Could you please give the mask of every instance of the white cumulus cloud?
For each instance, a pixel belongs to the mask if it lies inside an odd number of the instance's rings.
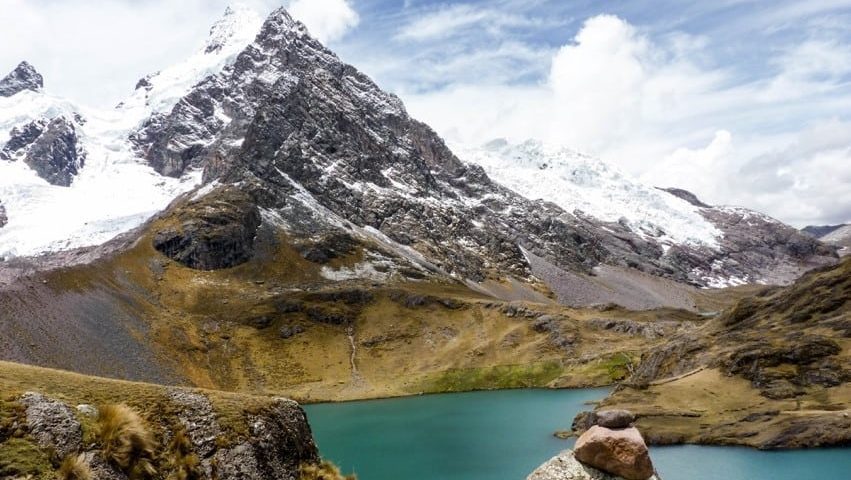
[[[596,155],[653,184],[691,189],[707,202],[750,206],[797,225],[813,222],[843,222],[851,220],[851,135],[845,135],[848,125],[840,120],[851,106],[851,92],[847,91],[847,76],[851,71],[848,42],[822,35],[775,50],[770,70],[746,79],[728,66],[702,62],[715,46],[710,39],[681,32],[655,37],[615,15],[597,15],[586,20],[571,40],[551,55],[548,78],[536,85],[518,85],[480,81],[457,82],[430,93],[400,92],[413,114],[434,125],[439,132],[455,143],[482,143],[497,136],[515,140],[538,138]]]
[[[323,42],[332,42],[340,39],[350,30],[358,25],[360,18],[358,14],[347,0],[294,0],[288,4],[288,11],[297,19],[306,25],[311,34]]]

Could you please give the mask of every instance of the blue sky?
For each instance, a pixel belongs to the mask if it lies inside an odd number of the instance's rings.
[[[592,153],[655,185],[687,187],[711,203],[739,203],[795,224],[851,222],[851,1],[542,1],[469,1],[291,0],[287,7],[345,60],[371,75],[379,85],[400,95],[413,115],[430,124],[451,143],[478,143],[502,136],[517,141],[533,137]],[[49,91],[89,103],[112,105],[128,93],[139,77],[184,58],[202,43],[210,24],[220,15],[228,1],[109,0],[95,5],[83,0],[0,0],[0,64],[10,68],[20,59],[30,59],[45,75]],[[270,11],[279,1],[249,0],[258,11]]]

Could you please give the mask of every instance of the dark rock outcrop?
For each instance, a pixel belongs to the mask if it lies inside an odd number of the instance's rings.
[[[0,202],[0,228],[3,228],[8,222],[8,218],[5,206]]]
[[[11,160],[23,157],[27,150],[45,131],[49,122],[47,119],[39,119],[22,126],[13,128],[10,132],[10,137],[6,144],[0,152],[0,160]]]
[[[168,257],[188,267],[203,270],[212,270],[233,267],[249,260],[254,252],[254,242],[261,219],[259,209],[248,195],[233,187],[224,187],[195,201],[190,200],[170,213],[169,226],[158,231],[153,240],[154,247]]]
[[[711,206],[699,200],[699,198],[693,193],[687,190],[678,188],[660,188],[660,189],[680,198],[686,201],[695,206],[703,208],[711,208]]]
[[[57,117],[51,120],[42,119],[31,122],[23,126],[12,129],[9,140],[0,152],[0,160],[22,160],[42,178],[54,185],[61,186],[69,186],[85,162],[85,153],[80,145],[74,122],[63,117]]]
[[[37,91],[43,88],[43,77],[36,71],[34,67],[25,61],[23,61],[11,72],[6,76],[0,80],[0,97],[8,97],[25,90],[30,90]]]
[[[170,411],[177,419],[166,418],[148,419],[161,424],[162,448],[168,448],[168,441],[179,431],[188,437],[187,455],[193,455],[196,463],[188,463],[182,467],[191,467],[191,476],[185,477],[171,470],[181,466],[160,459],[158,468],[163,477],[229,480],[298,479],[301,466],[320,462],[318,453],[305,413],[296,402],[285,399],[270,399],[265,406],[251,412],[244,412],[246,433],[230,440],[219,425],[211,400],[204,395],[180,389],[172,389],[167,395],[173,405]],[[53,461],[60,462],[68,456],[79,456],[98,479],[123,480],[134,477],[106,460],[99,439],[91,443],[84,443],[82,425],[68,405],[37,393],[26,393],[19,399],[25,410],[28,433],[40,447],[53,453]]]

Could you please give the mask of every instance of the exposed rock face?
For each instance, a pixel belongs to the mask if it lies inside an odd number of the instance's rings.
[[[820,328],[830,329],[840,336],[845,336],[848,313],[846,306],[851,300],[851,281],[846,276],[851,267],[851,260],[846,260],[840,265],[815,271],[801,278],[795,285],[754,298],[746,298],[702,329],[672,336],[671,341],[644,354],[629,383],[638,386],[646,386],[652,381],[681,374],[699,367],[719,368],[726,373],[745,377],[768,398],[787,398],[795,396],[802,388],[813,386],[836,386],[851,380],[851,373],[838,358],[843,351],[836,339],[821,332]]]
[[[212,404],[206,396],[177,389],[170,391],[170,398],[179,408],[177,416],[181,424],[184,428],[196,452],[200,458],[207,459],[216,451],[216,440],[221,434],[221,429],[216,419]],[[209,464],[204,467],[210,469]]]
[[[720,241],[723,257],[705,259],[701,259],[692,266],[706,277],[713,277],[712,264],[717,260],[728,266],[727,273],[730,277],[740,279],[742,283],[752,282],[758,280],[770,284],[786,285],[791,283],[810,267],[832,263],[821,260],[836,257],[835,250],[785,224],[765,215],[747,209],[730,207],[718,207],[702,210],[703,215],[725,233]]]
[[[543,249],[564,265],[581,270],[607,256],[583,221],[564,212],[541,207],[491,182],[479,168],[466,165],[458,160],[430,128],[410,118],[397,98],[381,91],[370,79],[346,64],[308,35],[304,28],[281,9],[270,16],[256,40],[237,59],[233,66],[201,83],[165,117],[153,118],[133,139],[158,171],[178,176],[189,166],[205,166],[208,177],[224,173],[224,180],[233,183],[246,181],[259,187],[259,193],[252,193],[262,208],[273,209],[291,226],[309,235],[336,230],[342,221],[381,231],[399,244],[414,247],[446,268],[482,280],[492,267],[526,277],[530,274],[518,243],[534,250]],[[217,110],[233,120],[225,126]]]
[[[8,97],[25,90],[39,91],[43,86],[43,77],[36,71],[34,67],[25,61],[23,61],[9,74],[0,80],[0,97]]]
[[[186,205],[172,213],[174,226],[158,232],[153,240],[155,248],[167,256],[191,268],[209,270],[233,267],[247,261],[253,255],[254,239],[261,221],[259,210],[250,197],[236,188],[225,187],[196,201],[189,201]]]
[[[250,423],[250,439],[231,448],[218,451],[214,456],[213,478],[225,480],[279,478],[297,478],[301,463],[316,463],[319,458],[305,414],[295,402],[281,399],[271,407],[255,416]]]
[[[191,478],[203,479],[234,480],[298,479],[301,465],[319,463],[319,457],[306,416],[297,403],[286,399],[276,399],[246,418],[248,429],[246,436],[226,444],[209,399],[203,395],[175,388],[168,394],[174,404],[178,422],[174,425],[166,419],[156,419],[166,428],[165,440],[176,434],[172,429],[176,426],[185,430],[191,442],[191,453],[198,455],[200,469]],[[55,452],[55,460],[60,461],[68,455],[82,454],[96,479],[128,480],[127,474],[106,461],[98,443],[84,445],[81,425],[68,405],[36,393],[27,393],[19,399],[26,408],[26,419],[30,434],[41,447]],[[169,464],[163,463],[158,467],[163,477],[169,476]]]
[[[10,133],[10,137],[6,144],[0,152],[0,160],[12,160],[23,157],[27,150],[45,131],[49,122],[47,119],[39,119],[22,126],[13,128]]]
[[[30,433],[42,447],[53,449],[56,454],[56,458],[61,460],[65,456],[80,450],[83,441],[82,428],[72,409],[63,403],[50,399],[40,394],[29,392],[21,397],[20,401],[26,408],[26,419]]]
[[[740,252],[751,247],[760,250],[754,260],[745,252],[719,271],[713,271],[716,260],[728,257],[728,250],[663,249],[659,243],[616,222],[602,222],[579,212],[567,212],[552,203],[530,200],[491,181],[482,168],[461,162],[429,127],[409,117],[398,97],[384,92],[367,77],[344,62],[306,33],[306,29],[280,8],[268,18],[256,38],[229,67],[201,81],[168,112],[150,117],[130,139],[153,167],[162,174],[178,177],[189,168],[204,168],[204,179],[242,185],[260,209],[274,214],[295,238],[326,236],[337,239],[342,229],[357,227],[393,242],[396,250],[409,249],[441,271],[476,281],[509,275],[527,279],[547,269],[585,275],[601,263],[699,285],[709,285],[715,278],[735,276],[755,281],[782,262],[800,264],[816,254],[833,258],[832,250],[820,250],[817,242],[785,238],[796,243],[782,259],[773,249],[763,250],[764,242],[751,245],[731,239],[729,252]],[[331,257],[321,248],[303,252],[319,264]],[[534,257],[539,267],[531,268],[529,259]]]
[[[675,332],[682,326],[679,322],[671,321],[641,322],[633,320],[620,319],[596,318],[588,321],[588,324],[603,330],[608,330],[623,333],[634,336],[641,336],[650,339],[654,339],[666,336]]]
[[[69,186],[85,161],[85,153],[79,144],[76,129],[74,122],[63,117],[57,117],[49,121],[45,119],[37,120],[21,127],[14,128],[10,133],[10,139],[0,152],[0,160],[22,160],[40,176],[53,185],[64,186]]]
[[[539,467],[531,474],[527,478],[527,480],[619,480],[623,478],[602,471],[587,465],[580,463],[576,458],[573,452],[568,450],[554,457]],[[659,480],[659,476],[653,475],[649,480]]]
[[[7,213],[5,208],[2,204],[2,202],[0,202],[0,228],[4,227],[7,224],[8,220]]]
[[[611,429],[595,425],[579,437],[576,443],[574,451],[576,459],[583,463],[601,470],[624,478],[628,480],[646,480],[654,476],[654,469],[645,443],[638,430],[634,427],[619,429]]]
[[[695,206],[705,208],[711,208],[711,206],[699,200],[699,198],[693,193],[684,189],[676,188],[661,188],[661,190],[665,191],[680,198],[684,200]]]

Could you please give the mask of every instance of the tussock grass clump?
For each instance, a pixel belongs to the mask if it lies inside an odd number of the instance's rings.
[[[168,451],[165,457],[166,466],[170,472],[166,480],[199,480],[203,478],[200,468],[200,459],[192,450],[192,444],[185,430],[181,429],[177,431],[169,444]]]
[[[105,459],[125,472],[132,479],[146,479],[151,478],[157,473],[154,464],[156,442],[153,435],[144,421],[132,408],[122,404],[113,404],[100,407],[98,418],[98,438],[101,442]]]
[[[303,464],[300,469],[300,480],[357,480],[357,475],[344,475],[340,472],[339,468],[329,461],[325,460],[318,464]]]
[[[92,480],[93,476],[92,472],[87,462],[84,454],[74,455],[73,454],[67,456],[63,461],[58,471],[58,476],[59,480]]]

